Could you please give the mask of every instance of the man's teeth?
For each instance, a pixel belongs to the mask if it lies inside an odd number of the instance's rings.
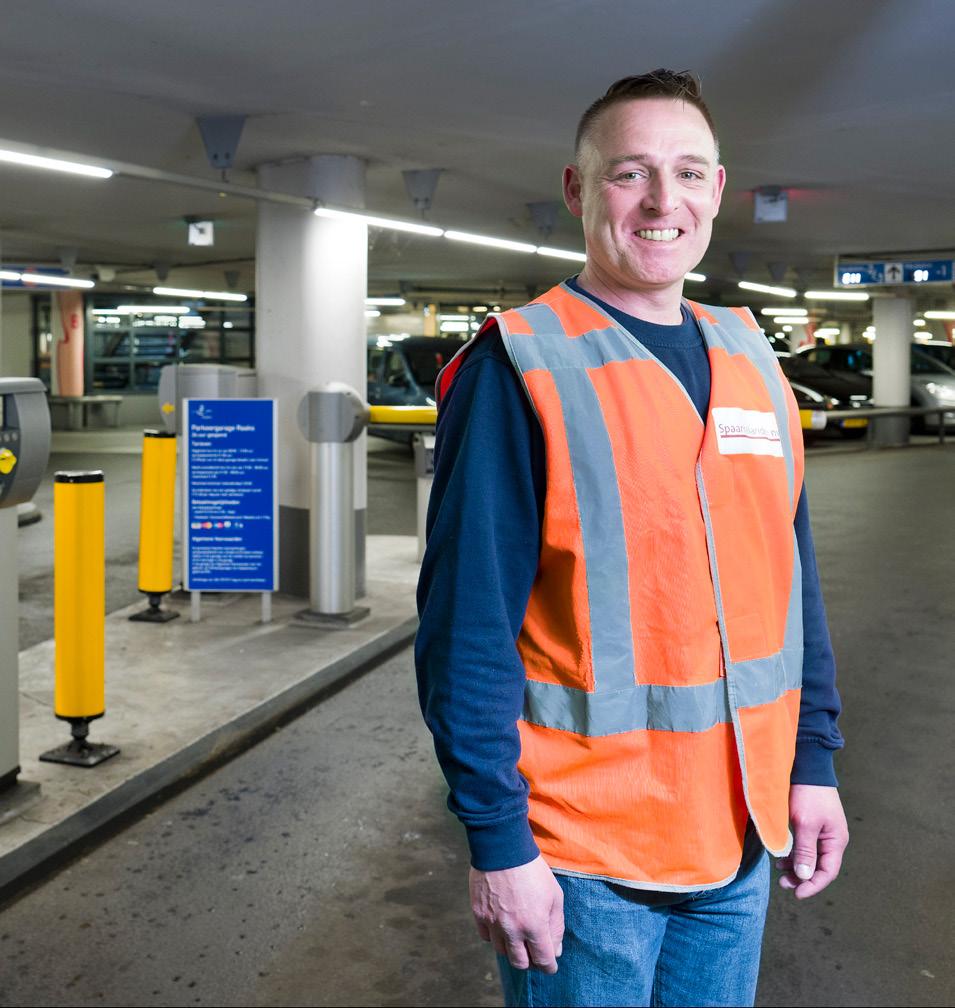
[[[677,228],[663,230],[653,229],[638,230],[637,233],[640,238],[656,241],[669,241],[677,238],[680,232]]]

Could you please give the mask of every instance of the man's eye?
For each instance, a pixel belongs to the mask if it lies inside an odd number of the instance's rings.
[[[641,173],[637,171],[630,171],[619,174],[617,177],[618,180],[629,181],[635,180],[641,177]]]
[[[681,177],[688,180],[702,180],[703,176],[699,173],[691,170],[687,170],[680,173]]]

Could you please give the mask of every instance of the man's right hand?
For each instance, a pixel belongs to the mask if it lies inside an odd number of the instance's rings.
[[[491,942],[496,952],[507,957],[511,965],[519,970],[533,967],[543,972],[552,974],[557,972],[557,958],[561,955],[564,926],[563,909],[563,892],[543,858],[539,855],[535,860],[518,867],[487,872],[471,868],[469,882],[471,905],[478,931],[484,940]]]

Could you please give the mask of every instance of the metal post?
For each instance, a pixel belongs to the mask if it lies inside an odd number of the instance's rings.
[[[310,608],[297,614],[293,622],[298,625],[329,627],[347,626],[369,614],[369,608],[356,606],[356,529],[354,505],[354,443],[367,425],[368,407],[355,390],[341,383],[330,383],[322,389],[307,393],[300,405],[298,417],[300,429],[311,445],[309,540]]]
[[[345,615],[355,607],[355,553],[353,548],[355,532],[353,497],[353,443],[325,443],[311,444],[310,537],[310,604],[312,611],[329,615]]]

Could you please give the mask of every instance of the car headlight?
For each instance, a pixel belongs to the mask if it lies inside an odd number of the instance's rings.
[[[928,392],[936,398],[940,403],[955,403],[955,388],[947,385],[942,385],[935,382],[928,382],[925,387]]]

